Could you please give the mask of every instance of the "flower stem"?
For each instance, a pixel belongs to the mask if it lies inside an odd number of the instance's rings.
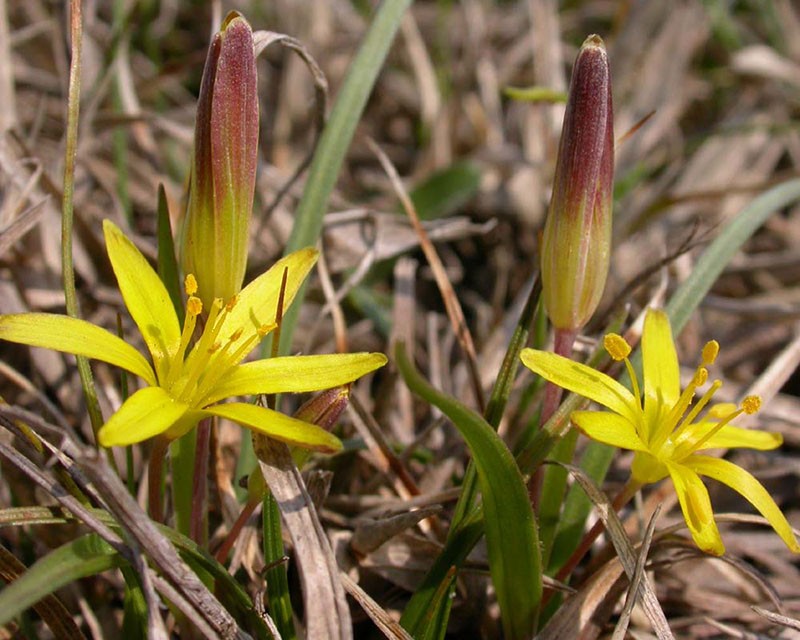
[[[203,547],[207,541],[206,529],[207,519],[207,484],[211,429],[211,419],[207,418],[200,421],[197,428],[197,433],[192,491],[192,506],[189,537]]]
[[[563,388],[551,382],[546,383],[539,424],[544,425],[549,420],[558,408],[563,392]],[[573,345],[578,331],[555,328],[553,352],[566,358],[571,358]],[[544,473],[540,465],[534,473],[529,483],[529,494],[534,508],[537,512],[542,489]]]
[[[590,530],[586,533],[578,546],[566,562],[556,574],[555,579],[562,582],[566,580],[570,575],[589,550],[595,541],[604,530],[604,526],[602,520],[598,520]],[[615,497],[612,503],[612,510],[618,511],[627,504],[641,487],[641,484],[635,481],[631,478]],[[550,592],[550,594],[546,594],[544,599],[543,606],[545,605],[547,600],[554,592]]]
[[[261,503],[261,499],[247,501],[240,514],[220,546],[215,553],[215,558],[220,564],[224,564],[227,557],[245,525],[257,507]]]
[[[150,516],[152,520],[159,523],[163,523],[162,479],[163,469],[163,465],[169,443],[167,439],[163,437],[156,437],[153,441],[153,446],[150,452],[150,457],[148,465],[148,507]]]

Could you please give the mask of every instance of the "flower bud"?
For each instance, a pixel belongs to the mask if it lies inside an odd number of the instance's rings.
[[[210,45],[203,74],[197,108],[194,147],[187,208],[181,240],[181,259],[184,272],[194,274],[199,284],[199,296],[207,309],[214,298],[229,299],[241,289],[246,266],[249,223],[253,204],[256,175],[259,113],[257,91],[257,79],[252,29],[240,13],[230,12]]]
[[[349,403],[350,384],[322,391],[307,401],[294,413],[293,417],[308,423],[316,425],[328,431],[332,430]],[[298,447],[291,450],[296,465],[301,468],[311,455],[310,451]]]
[[[559,148],[552,195],[542,241],[541,272],[545,307],[552,323],[558,330],[575,331],[584,326],[596,309],[602,295],[608,273],[611,233],[614,155],[613,114],[610,77],[607,55],[602,39],[592,34],[583,43],[574,65]]]

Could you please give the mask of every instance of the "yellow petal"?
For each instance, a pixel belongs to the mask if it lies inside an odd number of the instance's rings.
[[[625,418],[615,413],[600,411],[574,411],[570,417],[573,423],[590,438],[606,444],[624,449],[638,451],[647,451],[647,446],[639,437],[633,424]]]
[[[646,315],[642,341],[645,424],[658,425],[664,423],[663,419],[680,398],[680,382],[679,365],[668,316],[661,310],[649,309]]]
[[[103,361],[115,365],[139,376],[150,384],[156,384],[154,372],[146,360],[137,350],[115,335],[86,321],[61,315],[40,313],[26,313],[0,316],[0,338],[7,341],[60,351]]]
[[[719,556],[723,554],[725,550],[713,514],[708,492],[696,472],[683,465],[666,461],[667,466],[677,494],[686,523],[695,542],[700,549],[708,553]]]
[[[148,262],[131,241],[110,220],[104,220],[103,226],[108,254],[119,285],[121,293],[131,316],[138,327],[151,354],[159,380],[164,380],[169,357],[176,352],[180,343],[181,331],[173,305],[165,286]]]
[[[761,450],[770,450],[780,447],[783,442],[783,438],[781,434],[752,429],[747,429],[730,425],[726,425],[709,438],[698,450],[721,448],[747,448]],[[709,429],[714,427],[714,422],[705,423],[705,427]],[[703,434],[695,433],[694,426],[692,436],[699,437]]]
[[[283,305],[284,313],[288,308],[317,259],[318,253],[315,249],[307,248],[295,252],[279,260],[267,271],[247,285],[237,296],[237,302],[227,317],[220,332],[220,336],[228,336],[239,329],[243,330],[241,340],[246,341],[256,334],[261,327],[275,324],[279,297],[284,271],[288,272]],[[248,354],[244,353],[242,359]]]
[[[690,457],[685,461],[685,465],[697,473],[714,479],[728,486],[738,492],[754,506],[767,520],[789,549],[796,553],[800,553],[800,547],[790,525],[766,489],[747,471],[729,461],[706,456],[695,455]]]
[[[201,405],[212,404],[228,397],[258,394],[272,394],[290,392],[304,392],[328,389],[349,383],[386,364],[387,357],[379,353],[357,353],[353,354],[339,354],[279,357],[251,362],[238,366],[213,389],[210,395],[202,399]]]
[[[99,431],[98,438],[102,447],[125,446],[140,442],[165,432],[185,415],[189,409],[188,405],[176,401],[160,387],[152,386],[138,391],[128,398]]]
[[[239,403],[218,404],[208,408],[203,412],[226,418],[265,435],[292,445],[327,453],[334,453],[342,449],[341,441],[333,435],[317,426],[298,420],[269,409],[251,404]]]
[[[634,424],[639,417],[638,403],[629,390],[609,376],[585,365],[552,353],[527,348],[522,350],[520,358],[525,366],[547,380],[570,391],[593,400],[619,414]]]

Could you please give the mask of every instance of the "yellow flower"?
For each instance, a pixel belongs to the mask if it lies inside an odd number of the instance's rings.
[[[112,333],[88,322],[56,314],[32,313],[0,316],[0,339],[89,357],[116,365],[142,378],[149,385],[133,393],[99,431],[99,442],[104,447],[129,445],[162,434],[171,439],[181,437],[205,417],[220,416],[289,444],[332,453],[342,447],[338,439],[321,428],[254,404],[235,402],[220,404],[222,400],[234,396],[316,391],[346,384],[386,363],[384,354],[368,353],[279,357],[240,364],[244,359],[276,325],[278,301],[285,277],[284,303],[287,308],[318,257],[314,249],[304,249],[286,256],[225,304],[220,298],[213,301],[199,339],[190,347],[202,306],[193,275],[186,278],[187,312],[182,329],[164,284],[137,248],[112,222],[103,222],[107,250],[124,301],[152,357],[153,367],[136,349]]]
[[[740,407],[730,404],[712,406],[704,416],[699,416],[721,385],[717,379],[693,406],[695,391],[707,382],[707,366],[713,363],[720,347],[713,340],[703,348],[702,361],[689,385],[681,394],[678,361],[669,320],[665,313],[650,309],[646,316],[642,341],[644,386],[642,403],[639,384],[629,360],[630,347],[620,335],[607,335],[603,344],[614,359],[624,361],[632,381],[633,393],[612,378],[587,366],[551,353],[526,349],[521,354],[522,361],[529,369],[555,384],[599,403],[611,411],[576,411],[571,416],[572,422],[588,436],[598,441],[635,452],[632,473],[633,480],[640,484],[652,483],[671,476],[687,525],[698,547],[709,553],[720,555],[724,553],[724,546],[715,522],[708,492],[700,478],[706,476],[722,482],[741,494],[764,516],[789,548],[800,553],[800,548],[789,524],[768,492],[750,473],[729,461],[697,453],[704,450],[742,447],[769,451],[782,445],[782,435],[732,426],[730,422],[741,413],[753,413],[759,409],[760,399],[755,396],[746,397]]]

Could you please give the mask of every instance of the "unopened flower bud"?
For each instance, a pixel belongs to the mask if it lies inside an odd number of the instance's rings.
[[[188,202],[181,241],[181,259],[184,272],[194,274],[199,284],[198,295],[208,309],[214,298],[229,299],[241,289],[246,266],[249,223],[253,204],[256,175],[259,113],[257,91],[257,79],[252,29],[240,14],[231,11],[210,45],[203,74],[198,102]]]
[[[610,77],[607,55],[602,39],[593,34],[585,40],[578,54],[573,70],[556,165],[553,190],[542,242],[541,271],[545,309],[555,328],[575,332],[590,319],[600,301],[608,274],[611,233],[614,155],[613,114]]]
[[[332,430],[349,403],[350,385],[345,385],[323,391],[314,396],[306,402],[294,413],[293,417],[318,426],[328,431]],[[293,457],[296,465],[301,468],[311,454],[308,450],[300,448],[293,448]]]

